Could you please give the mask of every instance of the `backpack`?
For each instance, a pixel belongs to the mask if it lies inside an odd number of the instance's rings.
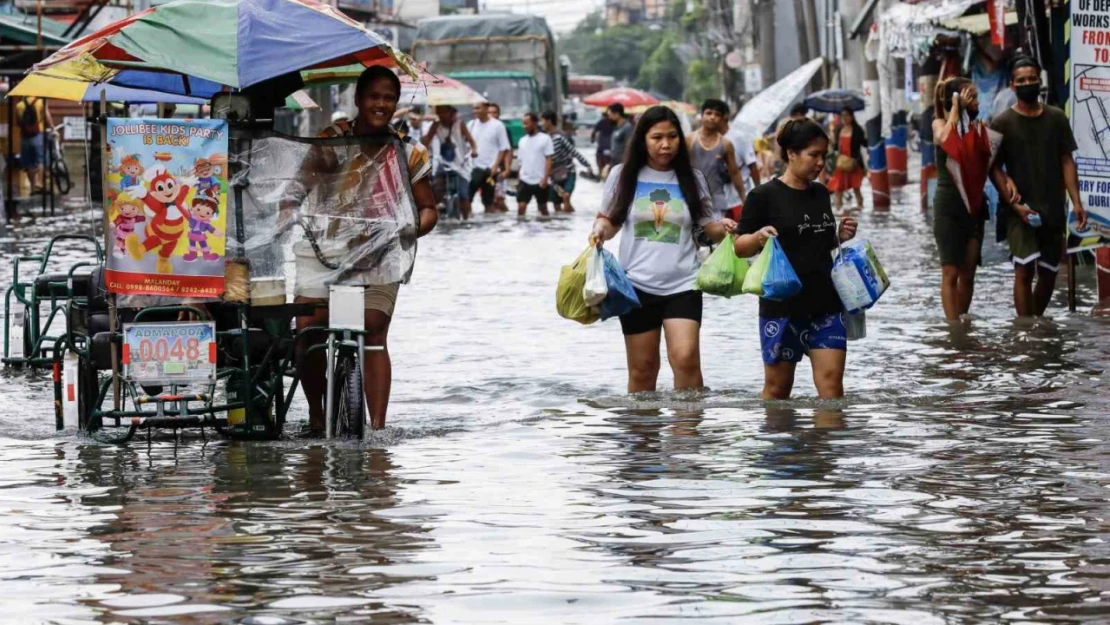
[[[39,123],[37,108],[37,100],[32,101],[30,97],[23,100],[25,105],[19,119],[19,126],[22,136],[27,137],[33,137],[40,134]]]
[[[452,139],[453,128],[450,128],[446,139],[441,141],[440,150],[440,156],[443,161],[447,163],[454,163],[457,155],[457,149]]]

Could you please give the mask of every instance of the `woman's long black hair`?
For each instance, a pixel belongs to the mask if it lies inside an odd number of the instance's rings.
[[[638,176],[641,170],[646,167],[649,159],[646,143],[646,136],[653,126],[665,122],[670,122],[678,131],[678,149],[671,163],[692,219],[695,224],[703,217],[705,213],[685,137],[678,116],[670,109],[663,106],[654,106],[640,116],[625,154],[623,165],[608,213],[611,223],[618,228],[624,224],[635,198]]]

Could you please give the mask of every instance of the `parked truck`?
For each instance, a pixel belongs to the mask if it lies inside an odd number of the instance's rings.
[[[458,15],[431,18],[420,20],[411,55],[418,61],[427,63],[429,71],[460,80],[500,106],[502,122],[506,123],[514,149],[523,133],[522,120],[525,113],[532,111],[538,113],[548,109],[555,111],[562,123],[563,97],[566,92],[565,69],[556,53],[554,37],[545,19],[539,16],[510,14]]]

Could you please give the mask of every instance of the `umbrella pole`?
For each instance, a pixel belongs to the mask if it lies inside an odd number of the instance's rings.
[[[110,353],[112,372],[113,410],[120,410],[121,397],[120,380],[120,362],[119,346],[116,340],[119,325],[116,293],[108,293],[109,313]],[[101,114],[98,121],[100,125],[101,175],[101,182],[103,187],[102,198],[102,208],[107,249],[111,253],[111,242],[107,241],[108,235],[111,231],[109,218],[110,214],[110,208],[107,204],[108,196],[108,180],[109,160],[106,156],[107,148],[107,105],[105,92],[101,90]]]

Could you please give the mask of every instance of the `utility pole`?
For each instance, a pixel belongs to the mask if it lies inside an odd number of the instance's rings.
[[[818,30],[817,14],[815,0],[802,0],[805,12],[805,30],[807,45],[810,56],[804,59],[803,63],[819,56],[825,57],[821,49]],[[826,63],[822,65],[821,73],[815,75],[810,84],[812,91],[828,86],[827,63],[827,58]]]
[[[759,38],[759,47],[762,78],[763,85],[773,84],[777,79],[775,52],[776,31],[775,26],[775,5],[774,0],[758,0],[754,10],[757,15],[757,30]]]

